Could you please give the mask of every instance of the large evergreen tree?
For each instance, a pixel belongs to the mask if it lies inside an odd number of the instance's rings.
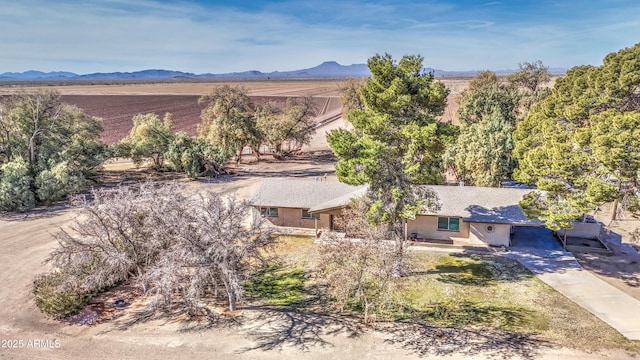
[[[512,134],[517,123],[519,112],[521,95],[516,88],[502,84],[496,75],[490,71],[483,71],[470,82],[469,88],[462,93],[459,99],[459,108],[457,114],[460,125],[460,135],[457,139],[447,150],[445,154],[445,161],[448,166],[456,175],[459,181],[478,186],[499,186],[502,180],[510,178],[515,164],[511,155],[513,148]]]
[[[448,92],[443,83],[435,80],[432,74],[424,72],[422,65],[423,58],[419,56],[405,56],[396,63],[389,54],[376,55],[367,61],[372,75],[359,89],[364,108],[354,107],[348,114],[348,120],[353,126],[352,130],[339,129],[328,133],[328,141],[338,160],[336,171],[340,181],[351,184],[369,184],[369,215],[378,222],[386,222],[399,241],[399,251],[402,251],[402,224],[404,219],[414,217],[430,198],[425,194],[421,194],[415,185],[436,183],[442,180],[442,169],[441,156],[446,146],[457,134],[454,126],[436,121],[436,117],[444,111]]]
[[[568,71],[566,77],[557,80],[550,96],[543,101],[533,106],[525,120],[520,123],[514,135],[515,145],[514,155],[520,165],[514,174],[515,179],[536,185],[538,189],[547,191],[545,196],[535,193],[530,194],[521,205],[530,216],[540,218],[552,229],[567,228],[576,218],[604,202],[621,201],[628,210],[638,214],[640,209],[638,198],[640,187],[640,43],[634,46],[606,56],[602,66],[577,66]]]

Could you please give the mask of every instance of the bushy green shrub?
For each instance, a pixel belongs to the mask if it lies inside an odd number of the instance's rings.
[[[57,164],[50,169],[44,170],[37,175],[35,179],[35,184],[37,189],[36,193],[39,199],[45,203],[49,203],[63,199],[68,194],[76,192],[82,189],[84,184],[84,179],[81,173],[71,171],[68,166],[68,162],[62,162]]]
[[[19,157],[14,160],[5,164],[0,167],[0,211],[25,211],[35,207],[35,197],[30,187],[30,179],[28,164],[23,158]]]
[[[141,165],[146,159],[152,159],[155,170],[162,168],[164,160],[164,155],[173,139],[173,122],[171,113],[166,113],[162,122],[156,114],[150,113],[145,114],[138,114],[132,118],[133,126],[128,136],[120,141],[120,145],[116,147],[123,156],[127,152],[136,165]]]
[[[45,314],[54,318],[62,318],[76,313],[89,303],[95,293],[91,292],[85,292],[78,289],[73,289],[63,288],[62,285],[66,279],[64,273],[57,271],[55,272],[41,275],[34,280],[33,293],[35,297],[35,302],[40,311]]]
[[[65,197],[65,191],[76,191],[84,178],[94,176],[101,164],[110,154],[100,140],[102,129],[101,120],[86,114],[80,108],[62,103],[60,95],[55,90],[11,95],[1,99],[0,104],[0,126],[4,134],[0,140],[0,211],[26,211],[34,207],[40,201],[50,202]]]
[[[206,174],[210,176],[217,175],[222,169],[222,165],[231,157],[230,153],[224,153],[214,146],[207,144],[203,138],[190,137],[186,132],[178,132],[175,136],[164,155],[165,159],[171,163],[176,171],[184,172],[188,178],[194,178]]]

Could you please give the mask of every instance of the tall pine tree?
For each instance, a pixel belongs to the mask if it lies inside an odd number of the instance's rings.
[[[566,77],[557,80],[550,96],[533,107],[514,133],[515,146],[514,155],[520,165],[514,174],[515,179],[536,185],[538,189],[547,191],[546,197],[532,192],[521,205],[529,215],[545,221],[550,228],[555,229],[570,227],[573,220],[604,202],[612,201],[623,204],[633,213],[640,214],[640,203],[638,197],[640,193],[640,43],[634,46],[606,56],[602,66],[577,66],[568,71]]]
[[[434,198],[415,185],[436,183],[442,180],[442,169],[441,156],[447,144],[453,140],[457,132],[454,126],[436,121],[436,117],[444,112],[448,92],[443,83],[435,80],[432,74],[424,72],[422,65],[424,59],[419,56],[405,56],[396,63],[389,54],[376,55],[367,61],[372,75],[359,89],[362,108],[354,107],[346,116],[353,126],[352,130],[338,129],[327,134],[328,141],[338,160],[336,171],[340,181],[353,185],[369,184],[369,215],[373,221],[386,223],[398,242],[398,250],[401,254],[404,248],[402,243],[403,221],[413,217]]]

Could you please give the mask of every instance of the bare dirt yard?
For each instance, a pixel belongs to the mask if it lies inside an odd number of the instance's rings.
[[[0,219],[0,321],[1,359],[271,359],[484,359],[488,358],[567,359],[636,358],[623,350],[583,351],[550,343],[544,340],[501,332],[489,332],[472,327],[452,328],[410,324],[379,325],[375,327],[365,327],[349,317],[254,307],[249,304],[230,316],[208,321],[190,322],[176,316],[131,323],[123,318],[90,326],[73,325],[47,319],[36,308],[31,291],[32,280],[39,274],[48,270],[44,261],[57,244],[52,235],[61,227],[67,229],[78,214],[72,209],[63,204],[22,214],[3,215]],[[231,169],[234,174],[212,179],[190,181],[171,173],[161,174],[161,180],[182,182],[186,191],[209,189],[223,193],[235,193],[239,199],[248,199],[262,179],[269,177],[315,178],[327,176],[327,181],[335,181],[334,159],[327,147],[325,133],[330,129],[349,126],[344,120],[336,120],[320,127],[304,155],[283,160],[264,159],[258,162],[250,156]],[[150,84],[90,87],[85,85],[59,88],[65,96],[119,94],[136,104],[141,100],[130,95],[149,94],[171,97],[154,99],[149,107],[179,113],[178,108],[192,116],[199,115],[199,110],[186,109],[177,94],[197,102],[198,96],[209,91],[213,84]],[[325,97],[337,96],[337,82],[281,84],[260,82],[256,85],[246,83],[254,96],[293,96],[306,92]],[[106,163],[103,177],[108,186],[150,178],[158,179],[158,175],[143,169],[136,169],[128,159]],[[105,98],[107,105],[100,105],[93,98],[93,107],[120,117],[121,102]],[[610,272],[607,276],[614,283],[619,276]],[[181,124],[188,132],[193,122]],[[114,131],[113,140],[126,133]],[[124,124],[114,128],[124,130]]]
[[[638,251],[640,247],[640,239],[634,238],[634,233],[640,229],[640,219],[635,219],[628,214],[621,212],[617,220],[611,220],[611,204],[601,206],[600,210],[596,215],[596,219],[605,225],[605,240],[606,244],[614,255],[606,255],[591,253],[575,253],[576,257],[582,266],[613,286],[640,300],[640,255]]]

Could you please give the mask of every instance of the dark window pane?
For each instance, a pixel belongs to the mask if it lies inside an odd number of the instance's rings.
[[[445,217],[439,217],[438,220],[438,229],[443,230],[448,230],[449,228],[449,219]]]
[[[449,221],[449,230],[455,231],[459,231],[459,219],[457,218],[450,218]]]

